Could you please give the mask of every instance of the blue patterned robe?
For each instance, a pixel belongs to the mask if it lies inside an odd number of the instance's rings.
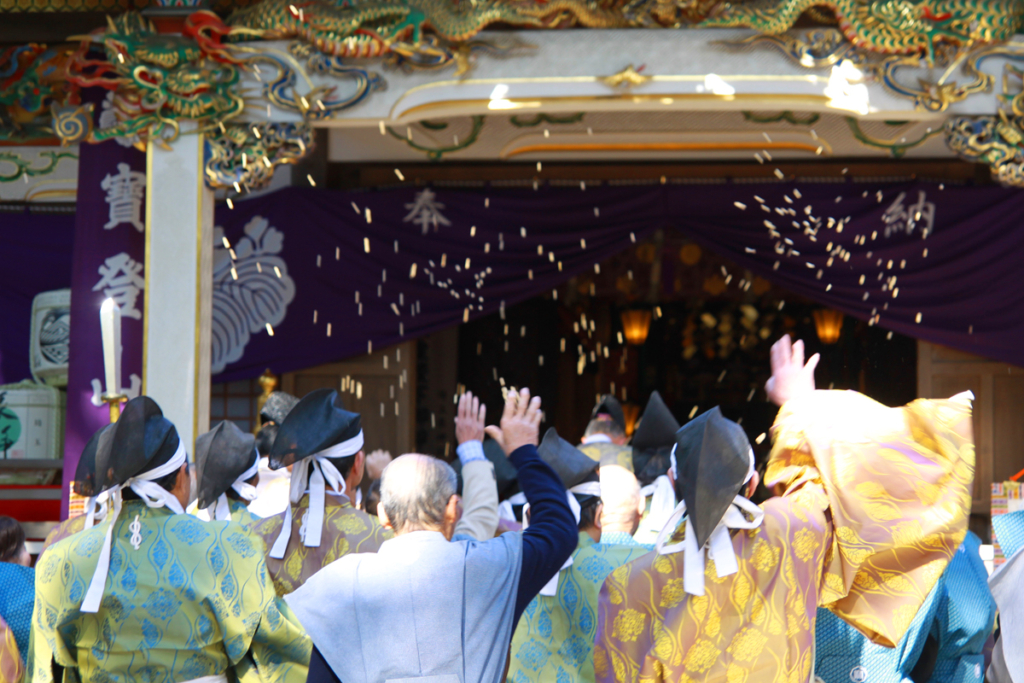
[[[929,634],[938,644],[938,658],[929,683],[981,683],[984,679],[985,669],[982,649],[994,626],[996,607],[987,585],[987,573],[979,555],[980,539],[969,533],[918,612],[904,638],[892,649],[870,643],[862,634],[827,610],[819,608],[816,630],[816,658],[815,673],[826,683],[847,683],[852,680],[864,680],[873,683],[909,683],[909,676],[918,662]]]
[[[77,668],[81,683],[108,683],[112,681],[179,683],[232,670],[241,683],[305,683],[312,644],[285,604],[277,598],[265,565],[264,550],[237,522],[203,522],[189,515],[175,515],[165,508],[154,509],[137,500],[129,500],[115,522],[109,573],[101,606],[95,615],[79,611],[97,562],[109,522],[75,534],[51,546],[42,557],[36,571],[36,600],[28,668],[30,682],[52,682],[51,659],[63,668]],[[131,522],[139,519],[141,543],[136,550],[131,543]]]
[[[7,624],[15,638],[19,652],[23,660],[27,657],[29,638],[34,601],[35,569],[0,561],[0,616]]]
[[[601,543],[594,543],[589,534],[580,532],[578,548],[573,554],[573,564],[559,575],[557,594],[553,596],[537,595],[524,612],[513,637],[508,678],[509,683],[525,683],[529,682],[560,683],[593,682],[595,678],[592,654],[597,621],[598,596],[605,579],[614,569],[647,553],[651,547],[638,544],[630,535],[623,533],[603,534]]]

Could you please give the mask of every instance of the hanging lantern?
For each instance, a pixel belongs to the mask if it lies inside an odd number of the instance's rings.
[[[628,343],[635,346],[643,345],[647,338],[649,331],[652,316],[651,311],[638,309],[625,311],[621,312],[621,318],[624,334]]]
[[[829,309],[820,309],[813,312],[816,329],[819,340],[824,344],[833,344],[838,341],[842,330],[844,316],[841,312]]]

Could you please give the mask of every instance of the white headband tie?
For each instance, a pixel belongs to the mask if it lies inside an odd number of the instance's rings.
[[[122,484],[108,490],[113,510],[110,516],[104,542],[99,556],[99,560],[82,604],[81,611],[87,613],[97,613],[102,599],[109,570],[113,529],[122,507],[122,490],[128,486],[150,508],[168,507],[177,514],[184,514],[184,510],[179,500],[171,493],[154,482],[179,470],[187,460],[184,442],[179,438],[179,443],[173,456],[163,465],[130,478]]]
[[[601,486],[599,481],[589,481],[577,485],[569,489],[569,492],[582,495],[587,495],[601,497]]]
[[[259,470],[259,455],[257,451],[253,465],[239,476],[230,487],[236,491],[241,498],[247,501],[254,501],[257,495],[256,487],[247,482],[257,475]],[[217,499],[215,504],[208,508],[208,513],[211,519],[223,521],[231,521],[229,501],[226,493],[222,493]]]
[[[600,482],[591,481],[583,483],[568,489],[567,496],[568,502],[578,525],[581,519],[582,510],[580,505],[574,494],[594,496],[600,497],[601,493]],[[571,555],[557,572],[540,591],[540,595],[553,596],[557,594],[557,588],[560,575],[573,564],[573,559]]]
[[[729,529],[750,529],[760,527],[764,514],[761,508],[744,497],[737,494],[703,548],[697,548],[696,534],[688,515],[685,522],[685,538],[681,543],[667,545],[686,511],[686,501],[680,501],[657,537],[656,550],[659,556],[684,551],[684,592],[703,597],[705,585],[705,552],[709,553],[715,564],[718,577],[722,578],[738,572],[738,565]],[[755,457],[750,448],[748,470],[744,484],[750,481],[755,471]],[[678,479],[674,445],[671,455],[671,471],[674,478]],[[751,515],[749,521],[744,511]]]
[[[356,436],[295,462],[291,476],[290,502],[297,505],[306,491],[306,482],[308,476],[309,488],[309,501],[308,514],[304,527],[300,532],[303,537],[303,544],[307,547],[320,547],[325,507],[326,484],[330,484],[333,491],[339,494],[345,494],[347,490],[344,478],[329,459],[353,456],[363,449],[364,435],[361,429]],[[292,524],[291,504],[285,511],[285,519],[281,530],[268,556],[275,559],[283,559],[291,536]]]
[[[89,529],[93,527],[95,523],[104,521],[107,515],[108,509],[107,502],[109,498],[109,491],[103,491],[95,496],[89,497],[85,505],[86,515],[84,525],[84,529]]]

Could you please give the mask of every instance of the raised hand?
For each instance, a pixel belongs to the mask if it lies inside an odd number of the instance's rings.
[[[815,390],[814,371],[820,359],[820,354],[815,354],[804,364],[804,343],[799,340],[793,343],[787,333],[772,346],[770,355],[772,375],[767,382],[765,389],[770,400],[780,407],[788,401],[805,395]]]
[[[457,415],[455,419],[457,441],[460,445],[469,441],[483,441],[485,432],[486,405],[482,404],[478,397],[467,391],[459,399]]]
[[[496,440],[507,455],[524,445],[537,445],[539,441],[539,426],[542,419],[542,413],[540,409],[541,399],[537,397],[530,398],[529,390],[525,388],[519,391],[510,390],[507,395],[503,412],[500,422],[500,426],[486,426],[486,433]]]

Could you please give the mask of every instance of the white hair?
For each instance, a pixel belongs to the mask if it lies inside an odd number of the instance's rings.
[[[380,493],[380,504],[396,533],[422,529],[429,530],[440,529],[444,521],[445,510],[451,497],[456,493],[457,479],[454,470],[445,462],[427,455],[407,454],[397,458],[386,466],[381,476]]]

